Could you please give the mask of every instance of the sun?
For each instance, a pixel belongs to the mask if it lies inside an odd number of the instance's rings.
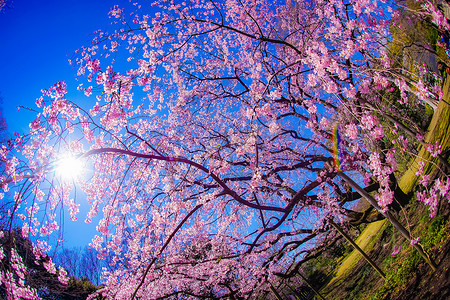
[[[56,161],[55,166],[55,174],[63,180],[74,180],[78,179],[83,175],[84,171],[84,165],[81,159],[69,154],[64,154]]]

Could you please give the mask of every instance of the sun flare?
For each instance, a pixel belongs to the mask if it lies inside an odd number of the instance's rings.
[[[64,180],[75,180],[81,177],[84,169],[82,161],[72,155],[63,155],[56,163],[55,169],[56,175]]]

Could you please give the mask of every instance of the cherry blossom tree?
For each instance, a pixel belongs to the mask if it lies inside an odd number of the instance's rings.
[[[8,130],[6,122],[4,118],[3,108],[1,106],[0,109],[0,142],[1,144],[5,144],[5,143],[9,146],[7,143],[8,139]],[[0,205],[0,214],[2,215],[6,215],[6,213],[11,206],[12,208],[12,201],[5,201],[5,199],[1,199],[2,201]],[[5,172],[5,164],[6,160],[3,156],[0,160],[0,173],[2,176],[6,175]],[[8,218],[2,218],[0,224],[3,228],[6,224]],[[3,99],[0,95],[0,105],[4,104],[3,103]]]
[[[81,295],[84,291],[72,285],[68,285],[68,281],[67,272],[61,267],[57,268],[50,257],[42,253],[38,256],[31,241],[21,235],[20,230],[15,229],[10,231],[0,230],[0,270],[2,278],[0,288],[0,294],[2,298],[11,299],[40,299],[40,297],[70,297],[74,299],[81,293]]]
[[[6,6],[6,2],[8,1],[5,0],[1,0],[0,3],[0,11]]]
[[[284,274],[287,269],[298,271],[302,263],[320,254],[321,249],[333,244],[339,238],[329,228],[329,217],[361,223],[368,221],[365,214],[351,210],[348,203],[362,197],[337,175],[344,171],[364,186],[364,192],[374,192],[380,211],[387,211],[398,191],[395,173],[396,163],[393,151],[381,144],[386,135],[377,115],[380,111],[380,90],[397,90],[402,93],[401,102],[407,105],[410,97],[436,108],[440,98],[438,87],[429,88],[419,79],[405,75],[397,66],[391,68],[389,54],[390,24],[399,6],[387,1],[288,1],[276,4],[265,0],[230,0],[225,2],[202,1],[160,1],[137,3],[123,8],[115,6],[111,11],[113,31],[100,33],[91,46],[81,49],[73,62],[83,83],[77,88],[90,98],[82,103],[67,98],[67,85],[62,81],[45,90],[36,103],[41,111],[30,125],[30,133],[15,138],[13,148],[3,147],[1,154],[6,163],[6,174],[2,179],[3,191],[13,190],[15,205],[9,212],[10,219],[20,219],[23,234],[36,240],[40,252],[51,247],[40,240],[59,232],[58,215],[67,210],[72,219],[96,223],[97,234],[89,245],[99,252],[99,258],[111,258],[111,269],[103,273],[105,286],[99,293],[113,299],[189,297],[252,297],[268,289],[277,274]],[[89,211],[85,217],[79,214],[80,205],[88,203]],[[338,137],[337,152],[333,155],[333,136]],[[445,20],[439,26],[449,27]]]

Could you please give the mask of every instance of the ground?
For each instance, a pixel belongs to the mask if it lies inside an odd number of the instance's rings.
[[[407,275],[413,276],[399,286],[391,288],[390,281],[397,281],[406,273],[397,271],[401,269],[403,263],[409,264],[410,255],[413,250],[405,242],[385,221],[379,221],[369,225],[356,241],[359,245],[387,275],[387,280],[383,279],[360,255],[353,252],[343,259],[333,280],[320,291],[327,299],[393,299],[400,300],[409,299],[425,300],[429,299],[438,300],[450,299],[450,240],[447,235],[446,242],[428,252],[430,256],[439,266],[435,273],[423,260],[419,261],[418,266],[409,271]],[[403,241],[402,249],[407,249],[396,257],[392,256],[393,244],[399,244]],[[450,205],[446,204],[443,211],[445,219],[449,220]],[[415,223],[421,221],[412,219],[408,221]],[[360,243],[362,237],[366,238],[364,243]],[[370,232],[371,236],[365,234],[366,230]],[[426,210],[420,211],[426,214]],[[447,222],[446,227],[450,228]],[[393,285],[399,284],[395,282]]]
[[[427,249],[431,258],[435,261],[438,266],[437,271],[433,272],[430,266],[416,254],[410,245],[385,221],[380,221],[369,224],[355,241],[387,275],[385,280],[355,251],[342,258],[333,278],[320,292],[328,299],[373,299],[424,300],[429,299],[438,300],[450,299],[450,221],[450,204],[442,200],[438,217],[431,219],[427,217],[428,213],[427,208],[413,199],[410,205],[406,207],[397,216],[403,224],[408,224],[413,229],[412,236],[424,236],[424,243],[433,243],[434,246]],[[443,86],[444,96],[434,114],[424,142],[433,143],[438,140],[444,149],[450,149],[450,81],[448,77]],[[418,178],[415,174],[419,159],[433,160],[423,148],[419,152],[419,156],[410,163],[409,168],[403,175],[399,182],[400,188],[406,193],[413,192],[417,185]],[[428,172],[434,176],[438,176],[437,160],[427,165]],[[392,256],[393,246],[402,244],[402,252],[396,256]]]
[[[421,264],[417,270],[415,276],[409,280],[406,286],[400,291],[394,295],[388,295],[383,299],[402,300],[406,299],[415,300],[423,300],[427,299],[442,300],[450,299],[450,258],[449,254],[450,250],[450,238],[446,244],[439,249],[432,252],[431,255],[439,264],[438,269],[435,273],[430,272],[430,268],[425,264]]]

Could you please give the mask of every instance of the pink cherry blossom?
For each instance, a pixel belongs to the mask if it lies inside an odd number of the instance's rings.
[[[82,219],[96,228],[97,232],[89,245],[111,265],[103,272],[104,285],[98,293],[110,299],[148,299],[184,297],[187,292],[196,296],[223,298],[259,298],[268,290],[268,281],[331,244],[334,232],[326,226],[328,218],[342,221],[352,217],[353,212],[342,198],[351,193],[339,177],[341,170],[329,167],[332,162],[345,164],[345,173],[364,185],[379,184],[373,195],[384,213],[394,199],[398,163],[396,157],[412,149],[401,127],[387,122],[386,113],[412,124],[395,106],[385,107],[384,94],[400,91],[402,105],[409,106],[408,93],[423,100],[439,90],[427,86],[421,81],[406,80],[404,71],[386,56],[394,22],[386,11],[396,15],[397,4],[372,1],[289,1],[274,8],[273,1],[220,1],[174,2],[162,0],[153,3],[151,8],[138,2],[131,11],[115,5],[110,12],[113,23],[111,33],[100,32],[92,44],[79,50],[74,64],[80,77],[79,94],[92,97],[79,103],[63,80],[44,90],[36,102],[39,111],[29,126],[29,131],[1,147],[0,156],[6,167],[0,183],[5,194],[10,190],[18,207],[7,216],[21,225],[23,235],[32,237],[38,254],[42,257],[55,246],[50,242],[61,229],[62,212],[68,212],[74,222],[85,209]],[[449,180],[432,180],[423,174],[424,165],[418,165],[421,186],[416,198],[429,207],[431,216],[436,214],[439,201],[448,196]],[[86,167],[86,174],[70,182],[59,179],[54,166],[64,152],[73,153]],[[16,257],[16,271],[1,274],[1,280],[9,292],[25,286],[23,263]],[[67,285],[67,272],[48,259],[43,266]],[[425,13],[444,26],[432,7],[425,5]],[[436,157],[443,148],[437,143],[426,147]]]
[[[54,264],[51,260],[49,260],[43,263],[43,264],[45,268],[47,271],[48,272],[52,274],[56,274],[56,268]]]
[[[434,144],[427,144],[426,149],[431,153],[429,154],[433,157],[437,157],[440,154],[442,150],[442,146],[439,143],[439,141],[435,141],[437,142],[433,145]]]
[[[395,245],[393,249],[393,252],[390,254],[393,256],[398,255],[396,254],[400,253],[401,249],[401,246],[399,245]]]

